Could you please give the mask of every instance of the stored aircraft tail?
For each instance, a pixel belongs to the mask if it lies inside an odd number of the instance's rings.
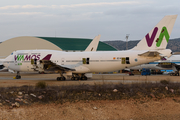
[[[164,17],[150,32],[137,44],[138,45],[134,47],[133,50],[161,50],[166,49],[167,44],[169,41],[170,36],[174,25],[177,17],[177,15],[168,15]]]
[[[94,51],[96,51],[98,46],[101,35],[99,35],[95,37],[86,49],[85,52]]]

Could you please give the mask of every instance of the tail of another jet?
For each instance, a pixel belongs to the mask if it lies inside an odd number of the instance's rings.
[[[174,25],[177,17],[177,15],[168,15],[164,17],[150,32],[137,44],[138,45],[134,47],[133,50],[161,50],[166,49],[167,44],[169,41],[170,36]]]
[[[98,46],[101,35],[99,35],[95,37],[86,49],[85,52],[94,51],[96,51]]]

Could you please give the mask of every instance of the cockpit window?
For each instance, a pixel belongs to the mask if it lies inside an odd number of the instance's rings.
[[[10,54],[13,55],[13,53]]]

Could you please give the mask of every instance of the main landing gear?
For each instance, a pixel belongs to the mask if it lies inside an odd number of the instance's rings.
[[[86,78],[85,74],[73,74],[71,78],[71,80],[76,80],[74,81],[83,80],[87,80],[87,76]],[[60,76],[62,77],[57,77],[57,81],[65,81],[66,79],[60,72]]]
[[[176,73],[171,73],[170,76],[179,76],[179,71],[174,72]]]
[[[17,71],[17,75],[16,75],[15,79],[21,79],[21,77],[19,71]]]
[[[77,80],[75,81],[80,80],[87,80],[87,77],[83,74],[77,75],[79,74],[73,74],[72,78],[70,79],[73,80]]]
[[[57,81],[65,81],[67,79],[63,76],[61,77],[57,77]]]
[[[61,71],[60,74],[61,77],[57,77],[57,81],[65,81],[66,79],[63,75],[63,73]]]

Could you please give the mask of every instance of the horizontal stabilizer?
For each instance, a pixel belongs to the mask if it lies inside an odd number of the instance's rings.
[[[158,57],[156,56],[160,55],[160,53],[156,51],[148,51],[146,52],[141,54],[137,54],[140,56],[147,57]]]
[[[164,50],[160,50],[156,51],[152,50],[144,52],[145,53],[138,54],[139,56],[148,57],[161,57],[159,58],[168,57],[168,58],[172,55],[172,51],[170,49],[166,49]]]

